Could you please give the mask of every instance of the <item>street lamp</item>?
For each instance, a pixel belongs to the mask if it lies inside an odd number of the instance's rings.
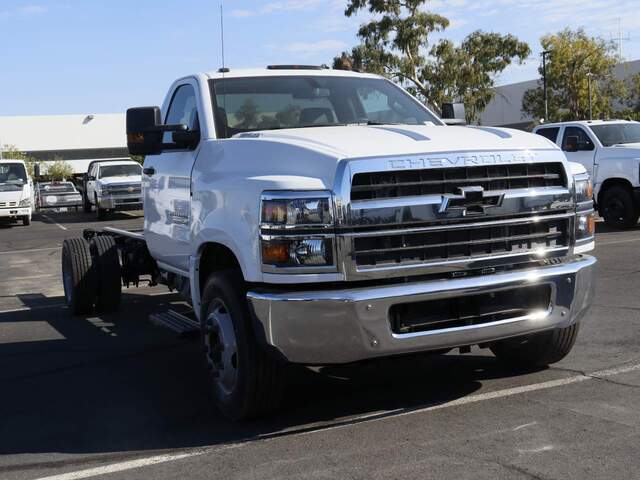
[[[546,63],[546,56],[552,52],[546,50],[542,51],[543,67],[543,84],[544,106],[544,114],[545,122],[549,122],[548,113],[548,97],[547,86]]]
[[[588,81],[588,104],[589,120],[592,120],[592,95],[591,80],[594,75],[593,73],[589,72],[586,74]]]

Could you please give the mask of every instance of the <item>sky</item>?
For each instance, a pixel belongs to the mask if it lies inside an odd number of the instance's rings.
[[[221,66],[220,3],[223,2],[226,64],[229,68],[262,67],[271,64],[330,64],[335,55],[356,45],[358,26],[369,18],[367,13],[349,19],[344,16],[345,0],[0,0],[0,115],[23,115],[124,112],[129,106],[160,105],[171,82],[180,76],[192,73],[215,70]],[[640,32],[639,0],[432,0],[426,3],[429,9],[449,18],[451,25],[441,36],[458,42],[476,29],[513,34],[531,45],[533,52],[525,64],[510,67],[496,79],[497,85],[536,78],[540,56],[539,37],[568,27],[584,27],[589,34],[609,39],[618,36],[618,20],[622,21],[623,55],[628,60],[640,59]]]

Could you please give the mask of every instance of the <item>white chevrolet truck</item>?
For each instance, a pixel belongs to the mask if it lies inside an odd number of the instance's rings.
[[[138,208],[142,207],[142,168],[137,162],[130,160],[98,160],[90,163],[82,182],[83,200],[84,213],[90,213],[93,205],[99,220],[105,219],[108,212],[125,209]]]
[[[217,407],[229,418],[242,419],[268,412],[279,404],[287,363],[310,365],[339,364],[392,355],[439,352],[479,345],[513,367],[540,367],[560,360],[572,349],[581,319],[592,299],[595,258],[585,254],[594,248],[593,208],[588,177],[582,168],[572,169],[561,150],[538,135],[505,129],[449,126],[402,89],[384,78],[372,75],[308,67],[295,69],[275,66],[260,70],[226,71],[182,77],[171,86],[163,106],[136,108],[127,111],[127,136],[131,154],[144,155],[144,230],[128,231],[111,228],[85,231],[84,237],[64,241],[62,263],[66,299],[73,314],[114,310],[120,301],[121,287],[147,278],[184,294],[198,319],[204,354]]]
[[[6,159],[0,160],[0,220],[6,219],[11,220],[21,220],[24,226],[30,225],[31,221],[34,198],[33,183],[29,175],[24,161],[20,160]]]
[[[562,148],[569,161],[579,163],[584,166],[592,180],[596,205],[600,214],[608,225],[620,228],[627,228],[635,226],[640,216],[640,122],[620,120],[592,120],[546,124],[535,127],[534,132],[547,138]]]

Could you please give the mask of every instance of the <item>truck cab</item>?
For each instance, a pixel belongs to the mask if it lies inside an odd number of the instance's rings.
[[[580,163],[592,178],[595,202],[600,214],[609,225],[620,228],[627,228],[636,225],[640,214],[640,122],[620,120],[592,120],[546,124],[535,127],[534,132],[547,138],[563,150],[569,161]]]
[[[68,239],[63,246],[63,275],[69,311],[80,313],[117,308],[122,283],[136,285],[144,276],[180,292],[191,304],[202,338],[202,349],[216,406],[232,419],[248,418],[274,410],[282,396],[287,364],[320,365],[346,363],[387,356],[486,347],[510,367],[530,368],[557,362],[569,353],[593,294],[594,213],[589,176],[581,165],[569,163],[562,151],[541,136],[510,129],[450,126],[399,86],[376,75],[322,68],[274,66],[265,69],[230,70],[186,76],[172,83],[162,107],[137,107],[127,110],[127,137],[130,154],[143,155],[144,229],[135,233],[109,228],[85,230],[84,239]],[[84,272],[101,272],[93,283],[81,280]]]
[[[29,225],[31,221],[34,196],[32,179],[30,177],[24,161],[20,160],[2,159],[0,162],[0,219],[21,220],[24,226]]]

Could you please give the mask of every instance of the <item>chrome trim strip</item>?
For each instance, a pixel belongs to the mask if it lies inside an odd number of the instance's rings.
[[[487,221],[485,222],[461,223],[401,229],[391,229],[367,232],[352,232],[342,233],[338,232],[341,236],[348,237],[363,237],[386,236],[435,231],[477,228],[517,224],[526,224],[539,221],[559,219],[567,219],[576,215],[573,213],[556,214],[552,215],[534,215],[527,217],[512,219]]]

